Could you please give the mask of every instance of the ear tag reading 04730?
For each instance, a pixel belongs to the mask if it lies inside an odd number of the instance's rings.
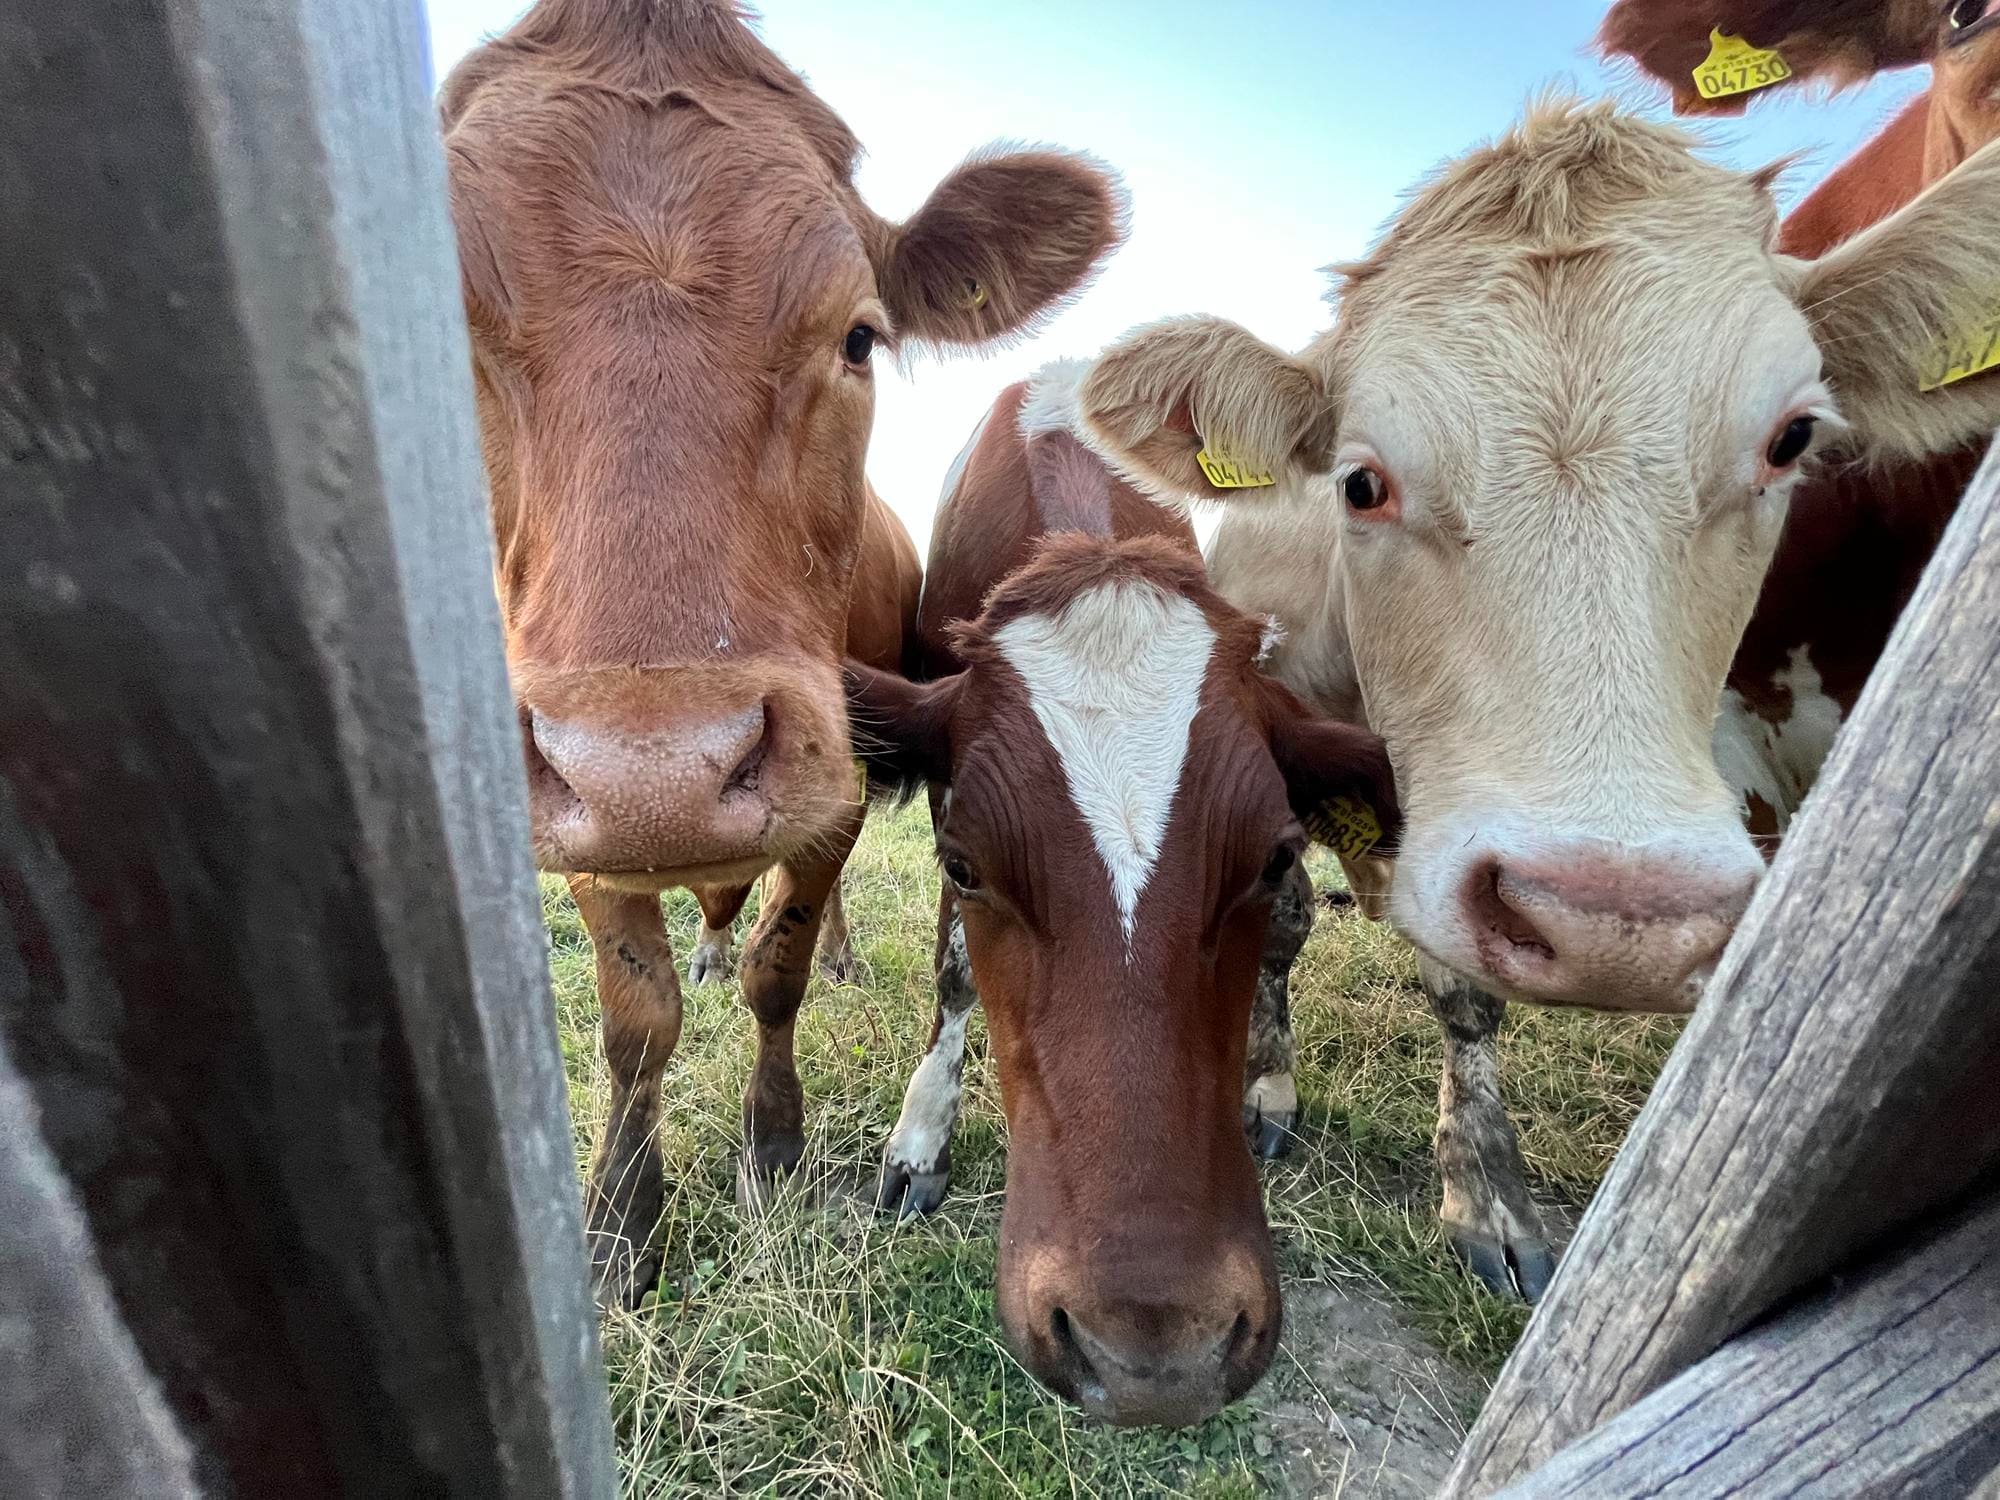
[[[1920,377],[1919,391],[1929,392],[2000,366],[2000,303],[1990,308],[1985,318],[1967,332],[1949,339],[1936,350]]]
[[[1196,461],[1211,484],[1219,489],[1266,487],[1275,485],[1276,481],[1270,473],[1257,470],[1240,459],[1214,453],[1205,447],[1196,452]]]
[[[1711,47],[1708,56],[1692,75],[1698,90],[1704,99],[1716,99],[1754,91],[1785,81],[1793,75],[1790,67],[1777,51],[1755,47],[1740,37],[1724,34],[1718,29],[1711,29]]]
[[[1332,797],[1304,818],[1304,826],[1310,837],[1332,849],[1343,858],[1357,860],[1368,855],[1381,840],[1382,827],[1373,809],[1359,799],[1345,795]]]

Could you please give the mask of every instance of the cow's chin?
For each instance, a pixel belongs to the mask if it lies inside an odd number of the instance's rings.
[[[668,871],[617,871],[609,872],[559,871],[568,877],[585,879],[604,889],[633,895],[659,895],[667,891],[692,887],[734,887],[750,885],[779,861],[767,856],[692,866]]]
[[[775,816],[770,820],[768,837],[758,850],[711,860],[640,869],[584,869],[563,858],[560,850],[537,838],[538,867],[544,872],[572,879],[586,879],[598,887],[627,894],[657,895],[670,890],[697,887],[731,888],[751,885],[774,866],[800,863],[836,846],[849,820],[859,820],[859,807],[831,798],[819,816],[808,819]]]

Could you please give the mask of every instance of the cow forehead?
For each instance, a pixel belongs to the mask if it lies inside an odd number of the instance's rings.
[[[1131,941],[1139,900],[1159,863],[1217,633],[1196,601],[1143,580],[1114,580],[1080,593],[1054,612],[1023,615],[1005,623],[991,637],[1001,657],[1020,678],[1036,721],[1060,764],[1070,800],[1085,826],[1105,869],[1127,942]]]

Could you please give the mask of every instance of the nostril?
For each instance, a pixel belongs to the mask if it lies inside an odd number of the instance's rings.
[[[721,794],[725,797],[736,791],[756,791],[773,741],[774,721],[771,702],[767,697],[759,706],[757,719],[751,733],[755,736],[748,749],[724,782]]]
[[[1081,1352],[1077,1345],[1069,1316],[1063,1307],[1057,1306],[1052,1309],[1049,1319],[1051,1338],[1057,1346],[1081,1359]]]
[[[1236,1364],[1248,1351],[1248,1347],[1252,1339],[1252,1327],[1247,1312],[1239,1312],[1233,1324],[1224,1348],[1223,1356],[1225,1363]]]
[[[523,751],[531,792],[559,792],[573,799],[577,798],[575,791],[544,750],[541,741],[546,726],[540,715],[531,710],[523,710],[521,717]]]
[[[1489,861],[1473,872],[1468,881],[1468,906],[1477,925],[1503,937],[1515,947],[1532,952],[1547,960],[1556,958],[1554,946],[1529,917],[1508,900],[1502,866],[1496,861]]]

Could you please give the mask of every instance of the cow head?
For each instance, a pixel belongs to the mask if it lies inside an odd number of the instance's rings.
[[[997,1303],[1005,1329],[1026,1363],[1053,1388],[1118,1423],[1191,1423],[1242,1393],[1265,1371],[1281,1320],[1270,1240],[1240,1117],[1247,1024],[1273,899],[1303,853],[1302,818],[1340,794],[1365,799],[1392,833],[1398,818],[1388,761],[1373,734],[1314,718],[1255,667],[1261,624],[1231,609],[1206,586],[1198,563],[1159,540],[1113,543],[1069,533],[1053,539],[990,596],[984,615],[956,635],[964,671],[926,686],[850,666],[860,744],[874,779],[950,786],[936,839],[944,876],[956,893],[967,953],[987,1016],[1010,1131]]]
[[[1622,0],[1608,11],[1598,42],[1607,55],[1626,57],[1673,89],[1676,108],[1692,113],[1739,114],[1758,93],[1703,99],[1691,76],[1709,52],[1711,27],[1780,53],[1796,81],[1823,80],[1837,85],[1852,84],[1882,71],[1928,62],[1933,68],[1926,159],[1936,177],[2000,134],[2000,0],[1738,0]]]
[[[824,839],[853,814],[854,782],[839,676],[850,584],[861,534],[874,350],[923,342],[974,345],[1020,330],[1080,285],[1121,234],[1119,192],[1103,170],[1052,151],[982,155],[953,173],[908,223],[890,224],[863,205],[850,181],[858,146],[843,124],[758,41],[724,0],[545,0],[510,33],[471,55],[450,78],[441,103],[497,548],[497,579],[529,770],[535,852],[544,869],[595,872],[634,888],[743,879]]]
[[[1690,1007],[1762,868],[1714,763],[1711,740],[1724,675],[1754,604],[1801,468],[1837,454],[1858,462],[1951,450],[2000,421],[2000,384],[1989,377],[1921,393],[1925,370],[1946,337],[1981,324],[1999,287],[1990,250],[2000,237],[2000,154],[1988,149],[1901,213],[1813,263],[1773,253],[1776,213],[1765,179],[1702,163],[1679,132],[1597,107],[1542,105],[1501,142],[1459,160],[1408,204],[1370,260],[1348,269],[1335,326],[1295,358],[1211,318],[1141,329],[1105,354],[1082,388],[1083,417],[1105,447],[1154,488],[1213,496],[1195,455],[1205,444],[1272,473],[1274,494],[1325,519],[1291,545],[1326,539],[1342,616],[1333,626],[1352,661],[1369,723],[1389,742],[1407,817],[1389,914],[1426,953],[1500,994],[1535,1001],[1671,1010]]]

